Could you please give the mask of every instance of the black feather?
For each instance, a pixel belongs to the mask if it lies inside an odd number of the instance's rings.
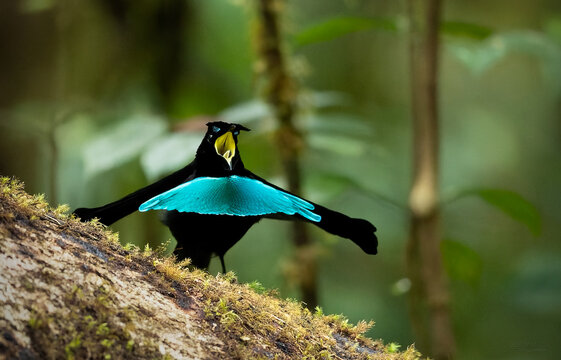
[[[351,217],[310,202],[314,207],[313,212],[321,216],[321,220],[317,222],[311,221],[300,215],[272,214],[256,216],[206,215],[195,213],[186,213],[175,211],[165,211],[163,221],[169,228],[178,243],[174,253],[180,258],[191,258],[192,264],[200,268],[207,268],[213,255],[219,256],[224,271],[224,254],[239,241],[252,226],[263,218],[270,218],[308,221],[328,232],[352,241],[368,254],[376,254],[378,243],[375,233],[376,227],[366,220]],[[137,210],[142,203],[187,181],[200,177],[222,177],[235,175],[255,179],[283,192],[289,192],[255,175],[244,167],[237,144],[237,136],[240,130],[250,130],[240,125],[221,122],[212,122],[207,124],[209,128],[198,149],[194,161],[185,167],[158,181],[134,192],[116,201],[100,207],[75,209],[74,213],[83,220],[98,218],[101,223],[109,225]],[[214,140],[229,131],[232,133],[236,146],[235,156],[231,160],[231,166],[215,151]]]

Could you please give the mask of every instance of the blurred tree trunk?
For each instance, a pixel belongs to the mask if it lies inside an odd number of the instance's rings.
[[[410,194],[409,203],[411,214],[411,230],[407,253],[407,262],[409,275],[412,282],[412,288],[410,296],[410,304],[412,323],[419,345],[426,350],[436,359],[451,359],[455,352],[455,344],[449,310],[449,294],[443,271],[440,249],[441,236],[438,191],[438,163],[439,153],[437,87],[438,49],[438,36],[440,12],[440,0],[409,0],[408,5],[410,24],[410,52],[412,88],[412,107],[414,128],[413,151],[414,169],[413,182]]]
[[[131,2],[126,0],[98,0],[99,4],[114,21],[119,28],[119,33],[122,38],[123,46],[127,47],[131,57],[135,62],[144,61],[144,65],[149,74],[155,81],[158,105],[168,113],[172,107],[173,98],[182,74],[189,70],[183,59],[189,38],[186,34],[192,19],[195,15],[190,2],[179,0],[166,0],[154,2],[149,0]]]
[[[301,176],[300,153],[303,146],[303,138],[294,125],[294,118],[297,108],[297,84],[287,68],[287,58],[284,50],[280,24],[281,13],[285,5],[285,1],[273,0],[258,0],[257,8],[258,32],[256,39],[259,58],[257,66],[262,73],[265,80],[264,96],[271,107],[274,115],[279,123],[276,139],[288,182],[288,190],[293,193],[301,195]],[[317,305],[317,263],[308,232],[303,222],[292,222],[293,242],[296,247],[296,263],[298,267],[299,283],[303,301],[312,309]]]

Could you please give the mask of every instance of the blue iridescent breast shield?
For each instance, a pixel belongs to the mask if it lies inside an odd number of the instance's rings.
[[[228,177],[200,177],[184,183],[152,198],[140,205],[139,211],[160,210],[174,210],[185,212],[213,215],[258,216],[280,213],[291,215],[298,214],[311,221],[316,222],[321,221],[321,216],[313,212],[314,208],[313,204],[296,196],[274,188],[255,179],[233,175]]]

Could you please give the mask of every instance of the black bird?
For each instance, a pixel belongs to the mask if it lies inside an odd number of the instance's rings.
[[[208,129],[193,161],[185,167],[158,181],[107,205],[95,208],[79,208],[73,212],[84,221],[96,218],[105,225],[109,225],[135,211],[146,211],[154,209],[165,210],[163,221],[170,229],[178,244],[174,252],[178,258],[190,258],[192,264],[200,268],[207,268],[213,254],[218,255],[225,273],[224,254],[242,238],[249,228],[263,218],[271,218],[287,220],[303,220],[314,224],[328,232],[351,240],[368,254],[376,254],[378,242],[375,233],[376,227],[364,219],[352,218],[296,196],[274,185],[245,169],[237,145],[239,132],[248,129],[241,125],[219,121],[207,123]]]

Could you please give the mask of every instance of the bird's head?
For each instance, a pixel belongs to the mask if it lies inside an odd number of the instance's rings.
[[[237,148],[238,136],[240,131],[251,131],[242,125],[228,123],[220,121],[215,122],[210,122],[206,124],[208,128],[202,143],[198,151],[198,156],[204,156],[206,162],[210,162],[217,165],[220,169],[232,171],[238,163],[241,163],[238,149]]]

